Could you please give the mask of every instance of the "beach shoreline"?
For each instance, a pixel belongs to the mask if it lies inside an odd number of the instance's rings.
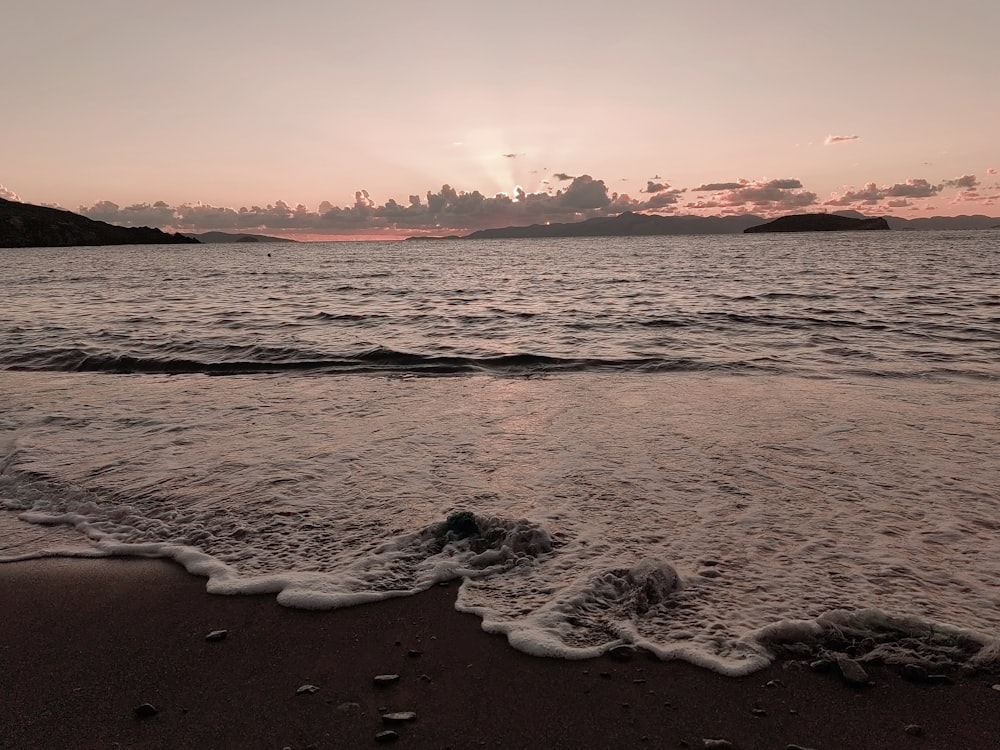
[[[426,748],[505,747],[704,747],[704,739],[726,739],[736,748],[967,748],[993,748],[1000,733],[1000,680],[986,675],[959,676],[952,684],[912,684],[888,667],[869,668],[873,685],[854,688],[833,674],[818,674],[794,662],[778,663],[743,678],[729,678],[680,662],[662,663],[642,653],[622,662],[610,657],[577,661],[532,657],[514,650],[503,637],[483,633],[479,618],[454,610],[457,584],[406,597],[336,611],[316,612],[282,608],[272,596],[215,596],[205,593],[205,581],[167,560],[48,558],[0,565],[0,672],[3,676],[3,699],[0,703],[0,748],[76,747],[165,748],[319,748],[375,746],[378,732],[394,730],[398,747]],[[383,713],[413,711],[416,718],[393,726],[382,721]],[[399,680],[379,688],[375,675],[398,674]],[[147,703],[156,713],[143,719],[134,710]],[[206,640],[207,633],[227,630],[222,640]],[[319,690],[297,692],[310,684]]]

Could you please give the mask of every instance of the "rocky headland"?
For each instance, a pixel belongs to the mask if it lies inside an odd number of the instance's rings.
[[[200,244],[198,240],[178,234],[166,233],[159,229],[144,227],[132,228],[116,226],[100,221],[95,221],[69,211],[0,199],[0,247],[60,247],[147,244]]]

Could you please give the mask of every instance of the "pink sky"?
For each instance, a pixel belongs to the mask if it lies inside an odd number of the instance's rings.
[[[637,0],[612,6],[587,0],[511,1],[494,7],[444,0],[398,6],[301,1],[283,6],[183,0],[153,7],[117,0],[40,0],[6,9],[0,35],[7,73],[1,82],[0,195],[82,211],[92,218],[194,231],[220,229],[311,236],[465,231],[485,226],[572,220],[627,210],[711,214],[748,212],[764,215],[849,208],[872,214],[913,215],[1000,214],[998,63],[993,35],[1000,26],[1000,3],[975,1],[847,0],[834,6],[778,0],[677,4]]]

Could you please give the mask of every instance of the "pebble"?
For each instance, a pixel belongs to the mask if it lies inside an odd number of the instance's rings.
[[[149,718],[159,713],[158,709],[150,703],[144,703],[134,708],[134,714],[139,718]]]
[[[390,723],[403,723],[413,721],[417,718],[417,714],[412,711],[402,711],[400,712],[394,712],[383,714],[382,717],[383,722]]]
[[[398,674],[381,674],[375,676],[373,679],[375,686],[386,686],[397,682],[400,678]]]
[[[337,710],[347,713],[348,712],[356,712],[361,710],[361,704],[357,702],[352,702],[348,701],[337,705]]]
[[[208,633],[205,637],[205,641],[220,641],[225,639],[228,634],[228,630],[215,630]]]
[[[927,682],[931,684],[939,684],[954,685],[954,680],[949,675],[943,674],[927,674]]]
[[[911,736],[918,737],[923,736],[923,728],[919,725],[913,724],[909,724],[904,727],[905,733]]]
[[[392,730],[384,730],[375,734],[375,741],[378,743],[384,743],[395,742],[399,737],[398,733]]]
[[[848,683],[856,685],[864,685],[869,683],[869,677],[867,673],[858,662],[847,657],[841,656],[837,658],[837,665],[843,677]]]
[[[312,694],[317,692],[320,688],[314,685],[309,684],[305,684],[296,689],[296,695],[308,694]]]
[[[703,739],[702,742],[703,747],[707,750],[735,750],[735,746],[730,741],[723,739]]]
[[[417,657],[421,656],[423,652],[419,650],[414,649],[410,649],[406,654],[410,657]]]
[[[759,708],[751,708],[751,714],[756,717],[766,717],[767,713],[765,709]]]
[[[811,670],[818,673],[825,673],[830,671],[834,663],[826,659],[821,659],[811,662],[809,666]]]
[[[992,685],[992,687],[993,690],[1000,691],[1000,684],[996,684]]]
[[[806,747],[795,744],[789,744],[785,746],[785,750],[815,750],[812,748]]]

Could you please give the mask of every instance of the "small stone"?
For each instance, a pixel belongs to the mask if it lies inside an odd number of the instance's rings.
[[[418,677],[419,680],[430,683],[432,679],[429,675],[425,674],[420,674]]]
[[[220,641],[225,639],[228,634],[228,630],[215,630],[208,633],[205,637],[205,641]]]
[[[412,711],[402,711],[400,712],[396,712],[386,713],[381,716],[384,723],[404,723],[413,721],[417,718],[417,714]]]
[[[735,746],[730,741],[723,739],[703,739],[702,742],[703,747],[707,750],[735,750]]]
[[[837,665],[842,675],[847,682],[854,685],[865,685],[869,683],[869,677],[867,673],[858,662],[850,658],[841,656],[837,658]]]
[[[620,661],[627,661],[632,659],[636,652],[636,648],[630,645],[622,644],[611,648],[608,653],[614,659]]]
[[[361,707],[360,703],[354,702],[345,702],[340,704],[336,707],[339,711],[347,713],[352,712],[360,711]]]
[[[928,673],[926,669],[920,665],[909,663],[903,665],[900,671],[901,676],[908,681],[916,683],[922,683],[927,681],[928,677]]]
[[[820,659],[810,663],[809,666],[812,671],[819,673],[826,673],[830,671],[833,665],[832,661],[825,659]]]
[[[751,714],[756,717],[766,717],[767,713],[765,709],[759,708],[751,708]]]
[[[398,733],[392,730],[384,730],[375,734],[375,741],[378,743],[386,743],[395,742],[399,737]]]
[[[633,679],[633,684],[645,684],[647,680],[643,679]]]
[[[410,649],[407,653],[408,656],[413,658],[421,656],[423,652],[419,650],[414,649]]]
[[[954,685],[954,680],[949,675],[943,674],[927,674],[927,682],[931,684],[935,684]]]
[[[305,684],[296,689],[296,695],[309,694],[313,694],[319,691],[320,688],[314,685],[309,684]]]
[[[785,750],[815,750],[812,748],[806,747],[795,744],[789,744],[785,746]]]
[[[393,684],[399,680],[400,676],[397,674],[382,674],[374,676],[373,680],[375,685],[381,687]]]
[[[144,703],[134,708],[134,715],[139,718],[149,718],[159,713],[158,709],[150,703]]]
[[[1000,684],[995,684],[991,686],[993,690],[1000,692]]]
[[[782,680],[768,680],[764,685],[765,688],[773,688],[782,687],[783,685]]]
[[[913,724],[909,724],[904,727],[904,732],[910,736],[919,737],[923,736],[923,728],[919,725]]]

